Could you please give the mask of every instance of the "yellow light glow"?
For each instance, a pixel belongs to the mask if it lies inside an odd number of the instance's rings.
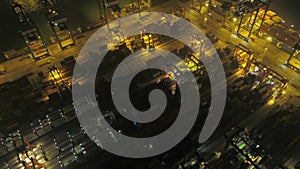
[[[237,22],[237,18],[233,18],[233,22]]]
[[[231,35],[235,40],[238,36],[236,34],[231,34]]]
[[[50,72],[50,76],[51,76],[53,80],[57,80],[61,78],[61,74],[60,74],[59,70],[55,70],[57,71],[53,70]]]
[[[268,36],[267,38],[266,36],[266,40],[270,41],[271,42],[272,41],[272,37]]]
[[[270,106],[275,104],[275,99],[272,99],[268,101],[267,104],[267,105],[271,105]]]

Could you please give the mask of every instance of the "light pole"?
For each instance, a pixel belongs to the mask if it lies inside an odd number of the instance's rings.
[[[103,19],[102,12],[102,6],[100,0],[97,0],[98,9],[100,17],[99,20],[102,20]]]
[[[141,17],[141,4],[140,0],[137,0],[138,6],[139,17]]]
[[[102,2],[103,11],[105,20],[108,30],[110,29],[107,16],[106,12],[106,8],[105,1],[103,0],[101,0]]]

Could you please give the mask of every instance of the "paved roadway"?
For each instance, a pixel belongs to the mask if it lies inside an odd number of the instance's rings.
[[[75,58],[79,53],[82,47],[87,40],[96,30],[92,30],[92,31],[84,33],[84,37],[80,38],[81,39],[76,39],[76,45],[67,49],[66,49],[62,52],[57,44],[50,45],[49,48],[48,46],[51,56],[45,58],[37,61],[30,59],[27,55],[16,58],[3,63],[3,65],[6,71],[4,74],[0,75],[0,84],[7,82],[11,82],[23,76],[27,75],[31,73],[37,73],[43,71],[45,72],[51,64],[55,64],[59,67],[61,61],[62,61],[67,57],[73,55],[74,55]]]
[[[263,63],[271,68],[288,79],[289,79],[292,84],[299,84],[300,81],[299,74],[292,70],[283,66],[289,55],[285,52],[273,45],[269,43],[265,40],[257,37],[253,35],[256,41],[248,43],[239,38],[233,38],[231,32],[223,28],[214,20],[209,18],[205,26],[207,28],[202,30],[205,32],[213,32],[224,42],[229,42],[233,44],[243,44],[251,49],[256,53],[255,57]],[[66,57],[73,55],[76,57],[80,51],[84,43],[96,30],[92,30],[92,31],[85,33],[85,37],[76,40],[76,46],[70,48],[63,51],[60,50],[57,44],[49,46],[51,56],[36,62],[30,59],[26,59],[22,60],[22,58],[17,58],[7,62],[2,63],[6,70],[6,74],[0,75],[0,84],[17,79],[32,72],[34,73],[43,70],[45,71],[49,65],[48,63],[59,65],[59,63]],[[164,11],[167,9],[175,9],[177,5],[186,9],[185,16],[190,19],[192,23],[196,25],[203,24],[203,14],[201,15],[190,7],[190,2],[184,4],[178,0],[172,0],[150,10],[155,11]],[[263,49],[268,47],[268,51],[263,54]],[[293,85],[297,87],[299,85]],[[28,56],[23,56],[25,58]]]

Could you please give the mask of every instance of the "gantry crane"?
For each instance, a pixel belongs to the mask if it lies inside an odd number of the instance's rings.
[[[100,16],[100,20],[102,20],[103,18],[102,13],[102,11],[104,15],[104,20],[106,24],[108,29],[110,29],[108,21],[108,17],[106,11],[107,8],[111,8],[114,13],[117,12],[119,16],[121,9],[119,5],[121,3],[117,0],[97,0],[98,7]]]
[[[47,11],[46,13],[47,19],[52,30],[55,35],[57,41],[61,49],[63,50],[73,45],[75,45],[75,41],[73,36],[72,35],[71,31],[70,31],[68,26],[67,19],[57,7],[56,3],[54,3],[54,1],[49,2],[49,0],[42,0],[42,2]]]
[[[247,40],[249,40],[250,37],[257,22],[259,12],[262,8],[264,11],[264,13],[262,18],[260,22],[260,25],[257,30],[257,34],[258,34],[265,19],[267,11],[268,11],[271,0],[240,0],[237,7],[236,6],[237,9],[235,13],[235,16],[240,17],[240,20],[236,34],[246,39]],[[246,24],[248,29],[248,35],[246,36],[242,35],[240,32],[242,25],[245,21],[244,22],[246,13],[247,14],[250,14],[250,16],[248,20],[247,22],[250,24]]]
[[[200,14],[202,9],[202,8],[204,4],[204,1],[206,0],[194,0],[190,1],[193,3],[191,4],[192,8],[193,8],[199,11]],[[196,3],[199,4],[199,8],[197,9],[196,4]]]
[[[66,95],[66,91],[69,95],[71,93],[71,89],[69,84],[67,83],[63,77],[63,76],[60,71],[55,65],[51,65],[48,69],[50,75],[53,81],[55,86],[56,86],[58,93],[60,96],[61,98],[65,93]]]
[[[133,4],[134,3],[137,3],[137,6],[140,13],[143,9],[150,9],[152,4],[152,0],[131,0]]]
[[[43,40],[38,28],[25,10],[22,6],[16,2],[13,2],[12,5],[13,10],[16,15],[18,19],[19,27],[19,31],[22,37],[25,42],[27,47],[33,58],[34,59],[36,60],[49,56],[49,52],[47,47],[44,41]]]

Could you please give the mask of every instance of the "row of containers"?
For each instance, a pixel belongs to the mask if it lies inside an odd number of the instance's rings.
[[[78,166],[79,163],[83,163],[90,157],[92,157],[91,152],[98,148],[87,136],[82,128],[80,127],[64,132],[66,133],[56,138],[53,138],[53,142],[48,143],[44,145],[33,145],[27,142],[21,134],[17,132],[18,139],[14,143],[16,148],[14,156],[9,159],[1,164],[1,168],[8,168],[6,169],[15,168],[41,169],[45,169],[48,167],[55,167],[53,168],[62,167],[60,168],[73,167]],[[87,152],[89,152],[89,156]]]
[[[230,154],[233,151],[237,153],[237,159],[238,159],[243,163],[239,164],[244,168],[250,169],[259,168],[268,168],[268,164],[267,164],[271,157],[260,144],[259,145],[256,141],[251,135],[247,129],[242,128],[238,126],[235,126],[231,128],[226,132],[225,131],[225,136],[227,140],[227,144],[226,149],[224,153]]]
[[[37,146],[30,144],[40,138],[45,136],[58,128],[63,125],[74,120],[76,117],[73,105],[67,106],[32,120],[30,123],[11,133],[6,136],[0,136],[0,155],[2,159],[6,159],[8,157],[12,154],[16,154],[16,158],[12,158],[7,160],[2,161],[5,168],[11,168],[18,167],[22,166],[32,168],[33,165],[36,165],[36,167],[42,168],[45,161],[47,161],[42,145]]]
[[[97,148],[95,145],[89,138],[81,127],[79,127],[65,132],[65,135],[56,138],[52,138],[55,145],[57,151],[51,156],[49,155],[52,159],[56,157],[58,164],[61,168],[69,167],[73,166],[73,167],[78,165],[78,163],[85,162],[88,158],[88,153],[93,147]]]
[[[34,120],[30,123],[31,128],[30,132],[25,135],[22,134],[23,128],[14,132],[13,132],[6,137],[1,137],[1,146],[5,153],[1,154],[0,168],[4,168],[9,169],[14,168],[18,169],[23,168],[35,169],[54,168],[73,168],[81,164],[85,163],[88,159],[93,157],[98,154],[102,143],[98,140],[95,140],[96,144],[88,137],[82,127],[75,121],[76,117],[75,112],[76,106],[70,105],[46,115],[45,117]],[[112,125],[116,123],[115,117],[111,111],[106,111],[103,119],[97,119],[99,122],[104,120]],[[112,134],[112,144],[118,140]],[[109,132],[108,129],[103,129],[104,133]],[[90,102],[89,98],[85,101]],[[85,106],[89,106],[89,104]]]
[[[19,130],[9,135],[9,137],[5,140],[1,139],[1,144],[6,146],[6,151],[10,151],[10,153],[3,157],[1,158],[5,159],[0,165],[1,168],[11,169],[12,168],[35,168],[44,169],[45,167],[44,163],[48,160],[42,145],[36,146],[33,145],[28,142],[20,132]],[[6,141],[6,144],[4,144],[4,141]]]
[[[264,148],[255,141],[247,129],[242,128],[238,126],[234,126],[225,132],[224,135],[226,139],[226,143],[222,150],[217,152],[212,153],[209,155],[203,155],[202,148],[200,148],[196,151],[191,154],[180,163],[177,168],[180,169],[202,169],[225,168],[229,168],[252,169],[268,169],[268,161],[272,158],[264,149]]]
[[[257,88],[259,86],[265,86],[272,94],[272,98],[277,98],[281,96],[283,94],[285,94],[285,90],[288,86],[289,81],[270,67],[260,62],[253,57],[253,51],[241,44],[239,44],[239,45],[235,47],[234,54],[233,54],[239,63],[240,64],[240,68],[244,70],[244,74],[255,77],[255,84],[253,88]]]

